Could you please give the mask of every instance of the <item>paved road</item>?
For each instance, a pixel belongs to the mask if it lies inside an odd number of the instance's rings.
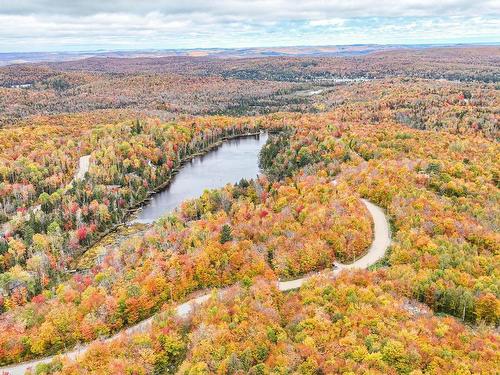
[[[383,257],[391,242],[389,224],[386,216],[381,208],[366,200],[362,199],[373,219],[374,227],[374,239],[366,254],[351,264],[345,264],[335,263],[333,272],[334,276],[344,269],[364,269],[374,264]],[[0,373],[5,372],[12,375],[20,375],[30,368],[34,368],[37,364],[50,362],[54,356],[41,359],[0,368]],[[208,300],[211,294],[206,294],[179,305],[176,309],[177,316],[185,317],[192,311],[194,307]],[[146,331],[151,327],[154,316],[133,326],[123,330],[105,340],[105,342],[115,339],[120,335]],[[308,279],[317,274],[317,273],[305,277],[289,281],[279,282],[278,287],[280,291],[287,291],[300,288]],[[69,359],[74,359],[86,352],[90,343],[65,354]],[[336,180],[332,183],[336,186]]]
[[[51,356],[42,359],[25,362],[18,364],[0,368],[0,374],[19,375],[25,374],[28,369],[34,369],[38,364],[47,363],[53,360],[56,356]],[[123,330],[112,336],[102,341],[107,342],[112,341],[122,334],[131,334],[139,332],[143,332],[149,330],[155,317],[153,316],[133,326]],[[206,294],[186,302],[176,307],[176,314],[180,317],[185,317],[192,311],[194,307],[201,304],[209,299],[211,295],[210,294]],[[87,344],[64,354],[68,358],[74,360],[85,353],[91,344]]]
[[[67,185],[66,185],[64,189],[65,191],[72,187],[74,181],[83,179],[88,171],[90,166],[90,155],[84,155],[79,160],[79,166],[74,176],[73,180]],[[7,232],[11,230],[9,222],[8,222],[0,226],[0,236]],[[41,210],[41,205],[37,205],[32,208],[32,212],[36,212]],[[25,221],[29,220],[30,216],[29,210],[24,216]],[[0,367],[0,372],[2,369]]]
[[[373,219],[374,227],[374,239],[366,254],[351,264],[346,264],[334,263],[333,276],[345,269],[365,269],[374,264],[384,257],[385,253],[391,242],[389,224],[383,210],[379,207],[364,199],[362,199]],[[284,282],[279,282],[278,286],[280,291],[287,291],[300,288],[310,277],[316,275],[316,274],[293,280]]]
[[[80,180],[84,179],[86,173],[88,172],[90,164],[90,155],[86,155],[79,158],[79,166],[74,179],[76,180]]]

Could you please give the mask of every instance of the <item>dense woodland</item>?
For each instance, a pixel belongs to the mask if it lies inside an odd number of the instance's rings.
[[[232,59],[177,57],[151,58],[92,58],[83,60],[38,64],[12,65],[0,68],[0,127],[17,125],[29,116],[76,113],[109,110],[129,110],[168,120],[181,114],[204,115],[256,115],[279,111],[308,112],[322,111],[347,99],[355,101],[366,100],[365,93],[389,86],[393,110],[399,109],[398,122],[409,122],[420,125],[429,121],[426,108],[421,108],[419,101],[441,107],[463,95],[467,105],[467,112],[478,111],[499,104],[492,102],[500,76],[499,47],[474,47],[384,51],[361,56],[339,57],[279,57]],[[300,94],[312,88],[329,91],[328,100],[315,101],[316,96],[305,96]],[[478,126],[491,127],[491,120],[485,112],[485,124],[481,121]],[[414,80],[419,81],[413,93],[407,93],[406,88],[414,85]],[[377,93],[378,98],[371,96],[369,101],[382,99],[383,90]],[[406,94],[413,94],[411,103],[406,103]],[[439,124],[441,113],[433,113],[439,117],[431,119]],[[360,85],[359,90],[351,90],[354,83]],[[477,88],[481,88],[481,96],[475,96]]]
[[[0,211],[0,365],[62,352],[79,344],[103,338],[156,314],[151,331],[121,337],[111,343],[96,343],[77,361],[60,358],[35,370],[39,373],[281,373],[460,374],[495,373],[499,364],[500,284],[500,239],[499,54],[498,47],[379,52],[360,57],[253,59],[224,60],[185,58],[133,59],[91,59],[71,62],[0,67]],[[166,186],[186,160],[209,149],[224,139],[261,130],[272,134],[260,154],[261,177],[206,192],[153,225],[117,229],[121,240],[94,252],[96,242],[115,229],[153,192]],[[372,220],[359,198],[366,198],[384,208],[391,222],[392,244],[386,257],[369,270],[345,272],[333,280],[327,272],[335,261],[347,263],[365,253],[373,238]],[[225,289],[184,320],[174,316],[172,308],[199,292],[216,288]],[[276,282],[323,270],[327,271],[296,291],[284,294],[276,290]],[[82,180],[74,179],[80,156],[90,155],[90,169]]]
[[[95,344],[87,354],[77,362],[58,360],[38,368],[39,373],[59,373],[70,374],[83,372],[116,373],[128,372],[197,374],[222,373],[275,374],[288,373],[308,374],[327,373],[413,374],[496,373],[498,358],[498,337],[483,330],[473,331],[450,317],[435,317],[425,308],[394,295],[393,290],[378,273],[363,272],[352,275],[345,275],[335,280],[320,279],[309,283],[296,292],[282,295],[265,281],[258,278],[252,286],[235,286],[219,299],[213,299],[194,313],[190,320],[178,320],[167,308],[159,315],[150,333],[122,337],[109,344]]]

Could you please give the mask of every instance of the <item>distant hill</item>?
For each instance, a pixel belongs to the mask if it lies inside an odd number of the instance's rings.
[[[0,53],[0,66],[23,63],[48,62],[68,61],[77,60],[93,57],[120,57],[124,58],[141,57],[158,57],[179,56],[202,57],[225,58],[242,58],[257,57],[280,56],[348,56],[363,55],[380,51],[421,48],[437,47],[437,45],[426,45],[422,44],[414,45],[386,45],[360,44],[359,45],[325,46],[309,46],[275,47],[238,48],[176,49],[150,50],[108,51],[104,50],[73,52],[18,52]],[[442,46],[452,46],[450,45],[439,45]]]

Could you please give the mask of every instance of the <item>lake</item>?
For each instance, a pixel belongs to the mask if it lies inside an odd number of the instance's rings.
[[[266,132],[261,134],[226,140],[217,148],[210,151],[204,155],[195,157],[183,165],[178,173],[164,190],[153,195],[150,200],[138,213],[133,223],[151,223],[177,207],[185,200],[199,197],[207,189],[221,188],[228,183],[235,183],[243,178],[248,179],[255,178],[260,172],[258,165],[258,156],[268,137]]]

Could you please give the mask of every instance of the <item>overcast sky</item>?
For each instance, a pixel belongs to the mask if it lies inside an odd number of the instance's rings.
[[[415,43],[485,43],[500,42],[500,0],[399,0],[395,1],[371,0],[255,0],[251,1],[207,0],[184,1],[180,0],[131,1],[127,0],[62,0],[56,1],[0,0],[0,52],[29,51],[65,51],[107,49],[148,49],[230,47],[355,44],[370,43],[384,44]]]

